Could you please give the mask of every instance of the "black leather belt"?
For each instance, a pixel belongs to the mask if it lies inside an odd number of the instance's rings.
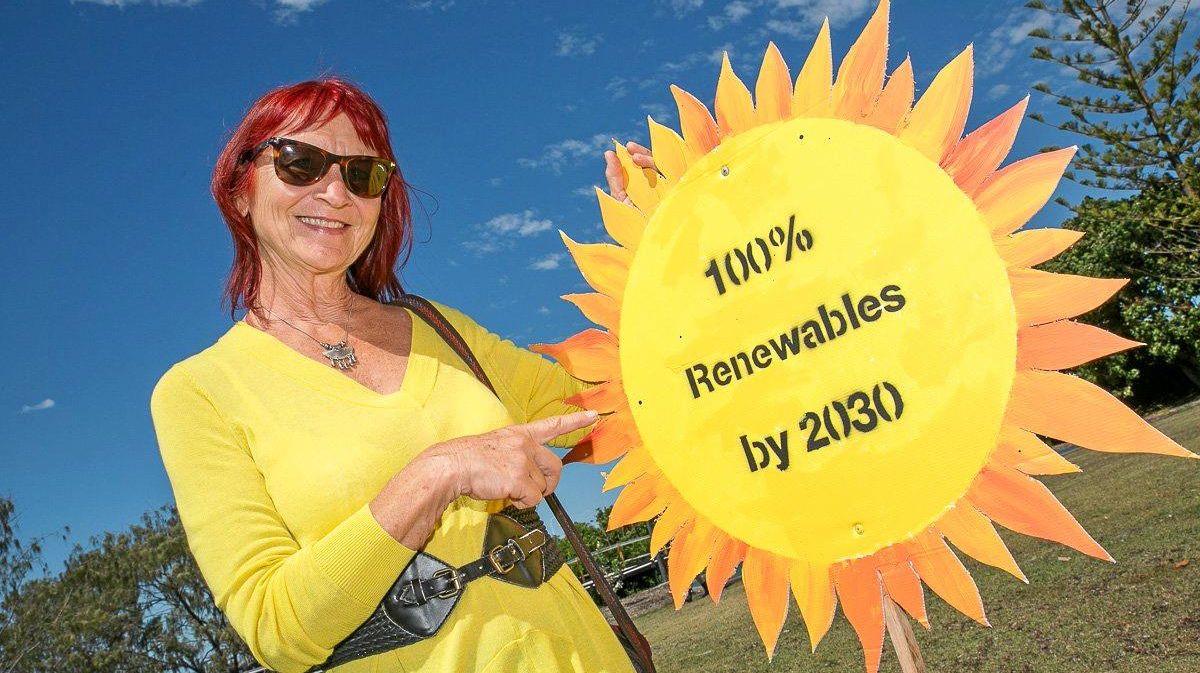
[[[334,648],[330,657],[322,665],[311,668],[305,673],[320,673],[351,661],[381,653],[432,637],[445,622],[469,583],[483,577],[490,577],[520,586],[535,588],[552,577],[564,563],[561,552],[534,509],[521,510],[510,506],[499,512],[489,516],[481,558],[457,568],[421,550],[415,554],[369,618]]]

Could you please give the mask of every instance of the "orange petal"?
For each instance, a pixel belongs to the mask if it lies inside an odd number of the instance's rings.
[[[751,547],[747,550],[743,567],[743,578],[749,607],[753,621],[765,647],[769,660],[773,658],[779,636],[787,616],[788,608],[789,561],[770,552]]]
[[[652,557],[657,554],[675,535],[685,523],[689,522],[694,515],[694,510],[684,503],[676,503],[674,500],[672,505],[668,506],[654,523],[651,534],[649,553]]]
[[[844,613],[854,629],[863,648],[867,673],[876,673],[879,668],[885,631],[882,607],[883,589],[871,558],[867,557],[840,564],[834,568],[837,593]]]
[[[960,550],[979,561],[1005,571],[1023,582],[1028,583],[1027,578],[1020,569],[1015,560],[989,520],[963,499],[943,515],[935,524],[936,528]]]
[[[1038,481],[1010,468],[990,464],[979,473],[967,494],[967,498],[973,506],[997,523],[1019,533],[1058,542],[1101,560],[1113,561],[1112,557],[1091,537],[1045,486]]]
[[[693,156],[698,157],[704,155],[719,143],[719,131],[707,108],[698,99],[674,84],[670,88],[677,105],[682,133],[689,151]]]
[[[974,198],[977,207],[993,235],[1010,234],[1025,224],[1049,199],[1077,148],[1072,146],[1067,148],[1035,155],[1009,165],[987,180]]]
[[[969,46],[940,71],[913,109],[906,125],[899,133],[901,140],[913,147],[932,160],[940,163],[961,137],[970,105],[972,89],[973,49]]]
[[[1028,475],[1055,475],[1081,472],[1080,468],[1049,447],[1033,433],[1005,424],[1001,428],[998,444],[991,457],[995,461],[1014,468]]]
[[[566,404],[586,409],[592,409],[600,413],[610,413],[627,404],[622,384],[619,380],[613,380],[592,386],[563,399]]]
[[[625,146],[614,140],[615,153],[626,177],[626,191],[633,204],[644,213],[651,214],[660,201],[660,195],[656,187],[659,177],[657,171],[651,168],[642,168],[634,163],[630,154]],[[622,242],[628,248],[636,247],[627,245]]]
[[[676,610],[681,607],[695,578],[707,564],[711,554],[716,530],[710,524],[698,518],[684,526],[675,537],[671,545],[668,558],[668,577],[669,589],[675,601]]]
[[[690,153],[684,140],[672,129],[657,123],[652,118],[647,117],[652,152],[655,165],[664,175],[668,181],[678,181],[685,171],[692,160]]]
[[[820,116],[827,114],[830,102],[832,73],[832,56],[829,23],[827,18],[822,24],[817,37],[796,80],[792,101],[792,115]]]
[[[1105,279],[1065,274],[1057,274],[1031,269],[1014,268],[1007,270],[1019,326],[1037,325],[1083,314],[1101,305],[1128,283],[1128,279]]]
[[[893,134],[902,124],[910,111],[914,95],[914,82],[911,61],[907,56],[889,78],[875,108],[863,122]]]
[[[636,208],[625,203],[618,201],[602,189],[595,188],[604,225],[606,230],[618,244],[628,249],[635,250],[639,244],[647,222],[646,217]]]
[[[647,479],[635,481],[622,489],[610,511],[607,530],[611,531],[635,523],[647,521],[660,513],[667,505],[667,497],[663,490],[659,488],[656,480]]]
[[[619,301],[623,295],[633,254],[626,248],[609,244],[584,244],[576,243],[560,230],[560,235],[584,277],[592,288]]]
[[[773,42],[769,42],[765,52],[756,85],[755,96],[755,109],[757,122],[761,124],[790,118],[791,114],[793,89],[789,71],[779,50]]]
[[[1098,451],[1128,453],[1153,453],[1181,457],[1197,457],[1148,423],[1106,391],[1080,378],[1062,373],[1033,370],[1017,371],[1005,420],[1032,432]]]
[[[985,626],[989,626],[976,585],[961,562],[936,532],[927,531],[917,535],[909,542],[901,543],[910,556],[913,567],[924,582],[936,593],[951,606]]]
[[[719,603],[725,585],[739,563],[744,559],[748,549],[746,544],[718,531],[714,539],[714,550],[706,574],[706,583],[709,594],[714,603]]]
[[[612,468],[608,473],[601,491],[608,491],[626,484],[647,474],[657,475],[658,471],[648,453],[643,447],[632,447]]]
[[[1053,258],[1079,240],[1084,232],[1060,228],[1038,228],[1019,232],[1013,235],[997,237],[993,242],[1001,259],[1010,267],[1030,267]]]
[[[605,381],[616,377],[620,370],[617,341],[612,334],[593,328],[588,328],[557,344],[530,344],[529,350],[548,355],[553,358],[575,377],[584,381]]]
[[[606,295],[598,293],[563,294],[561,298],[574,304],[592,322],[601,326],[614,335],[618,335],[620,306],[614,299]]]
[[[1017,367],[1050,370],[1068,369],[1108,355],[1141,345],[1137,342],[1120,337],[1097,327],[1068,320],[1060,320],[1055,322],[1020,328],[1018,332],[1018,352]]]
[[[755,122],[755,114],[749,90],[733,71],[729,60],[728,53],[724,52],[714,107],[719,130],[722,136],[730,135],[741,132],[753,126]]]
[[[894,545],[872,555],[883,585],[885,595],[889,596],[909,614],[927,629],[930,627],[925,607],[923,591],[918,577],[909,560],[902,555],[902,548]]]
[[[580,450],[580,457],[571,462],[584,462],[590,464],[601,464],[610,462],[624,455],[631,447],[641,445],[641,440],[636,430],[632,415],[627,407],[622,407],[613,413],[603,417],[594,425],[592,430],[571,450],[571,455]]]
[[[810,640],[810,646],[813,652],[831,626],[834,617],[836,602],[831,571],[827,566],[816,566],[804,561],[792,561],[790,575],[792,593],[804,620]]]
[[[873,108],[882,88],[885,72],[887,48],[889,0],[881,0],[874,13],[864,28],[862,33],[841,62],[832,92],[833,109],[836,117],[855,122],[861,121]]]
[[[974,197],[979,188],[993,173],[1010,151],[1029,99],[1027,95],[1023,100],[969,134],[955,145],[941,165],[965,194]]]

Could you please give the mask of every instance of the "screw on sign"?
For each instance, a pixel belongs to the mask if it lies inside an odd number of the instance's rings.
[[[778,225],[772,228],[765,238],[757,237],[743,247],[731,250],[723,255],[723,263],[718,263],[717,257],[711,258],[704,275],[712,278],[717,295],[723,295],[726,291],[725,281],[721,273],[722,267],[731,284],[739,285],[749,280],[753,274],[761,274],[770,270],[773,260],[772,248],[784,247],[784,262],[792,260],[795,251],[807,252],[813,246],[813,235],[806,229],[796,231],[794,214],[789,217],[787,230]]]

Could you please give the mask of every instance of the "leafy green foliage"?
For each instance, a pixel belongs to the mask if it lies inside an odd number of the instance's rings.
[[[594,522],[575,522],[576,529],[593,558],[606,574],[620,574],[628,561],[649,553],[649,540],[640,538],[647,538],[650,533],[649,523],[641,523],[623,527],[611,532],[606,531],[612,506],[595,510]],[[660,580],[656,572],[650,572],[637,577],[621,577],[615,584],[616,593],[622,597],[657,584]],[[576,558],[575,552],[566,539],[559,539],[559,546],[567,560]],[[571,565],[578,575],[581,571],[580,564],[576,563]]]
[[[1077,86],[1040,84],[1034,88],[1053,97],[1068,112],[1068,118],[1050,124],[1096,141],[1083,143],[1074,164],[1088,173],[1083,177],[1068,176],[1089,187],[1143,190],[1157,180],[1178,180],[1185,196],[1195,199],[1200,191],[1200,170],[1195,152],[1200,138],[1200,37],[1190,47],[1184,38],[1188,26],[1186,5],[1179,11],[1178,3],[1143,0],[1062,0],[1055,6],[1032,0],[1026,6],[1050,15],[1058,32],[1039,27],[1029,35],[1044,42],[1033,49],[1031,57],[1071,69],[1088,93],[1075,93]],[[1031,114],[1032,119],[1045,122],[1043,116]]]

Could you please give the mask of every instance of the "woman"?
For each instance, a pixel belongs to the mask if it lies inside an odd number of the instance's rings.
[[[557,486],[561,462],[543,443],[568,448],[585,435],[596,416],[562,401],[587,387],[558,366],[485,330],[460,311],[434,302],[478,358],[500,398],[488,391],[442,338],[409,309],[389,302],[400,293],[393,265],[411,246],[409,207],[382,113],[368,96],[344,80],[324,79],[273,90],[252,105],[217,160],[211,189],[234,238],[235,262],[226,288],[232,314],[242,304],[249,311],[210,347],[175,364],[160,378],[150,399],[154,426],[190,549],[216,601],[261,664],[281,673],[300,673],[324,664],[342,673],[421,671],[632,671],[627,655],[584,589],[527,520],[526,546],[489,565],[484,536],[519,522],[504,505],[531,508]],[[438,597],[390,593],[403,570],[418,594],[430,585],[429,569],[457,568],[477,563],[481,576]],[[346,642],[388,629],[390,649],[349,648]],[[614,156],[606,153],[610,190],[623,199],[623,180]],[[631,144],[641,166],[652,166],[646,148]],[[406,626],[405,644],[395,647],[396,628]],[[414,627],[437,606],[451,606]]]

